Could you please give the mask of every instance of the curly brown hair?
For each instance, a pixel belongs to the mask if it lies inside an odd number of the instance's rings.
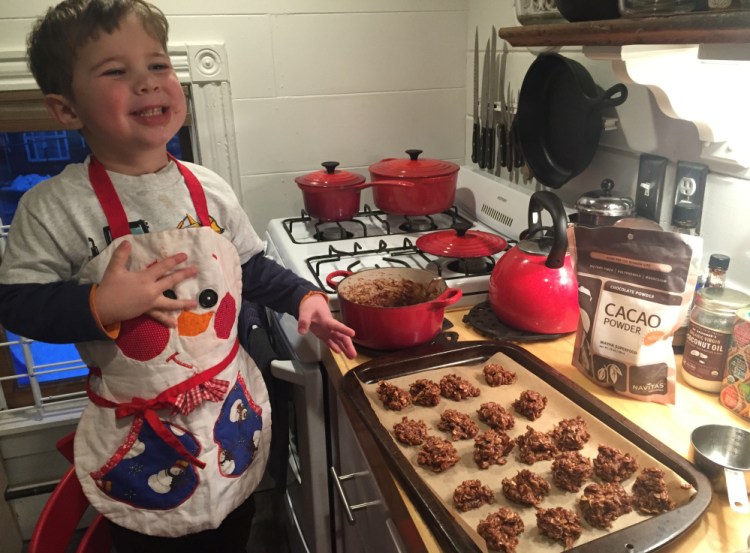
[[[27,39],[28,65],[37,83],[44,94],[56,93],[72,99],[72,70],[77,50],[89,41],[97,38],[101,32],[110,33],[117,29],[124,18],[131,14],[136,14],[147,33],[160,42],[166,52],[168,33],[168,22],[162,11],[144,0],[66,0],[48,9],[45,15],[38,19]]]

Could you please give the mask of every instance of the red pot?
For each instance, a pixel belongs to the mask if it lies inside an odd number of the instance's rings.
[[[354,329],[356,333],[353,339],[356,343],[369,348],[380,350],[396,350],[416,346],[429,342],[441,331],[445,308],[457,302],[462,296],[461,290],[456,288],[448,288],[444,280],[433,273],[422,269],[389,267],[368,269],[353,273],[345,270],[335,271],[328,275],[326,280],[329,285],[337,290],[343,323]],[[413,298],[417,303],[393,307],[382,307],[357,303],[348,298],[355,298],[369,287],[381,289],[384,280],[396,282],[418,283],[427,296]],[[338,283],[335,279],[344,276]]]
[[[561,201],[550,191],[541,191],[533,194],[529,206],[529,227],[526,237],[499,259],[492,272],[489,284],[489,300],[492,309],[502,322],[517,329],[538,334],[561,334],[576,331],[579,316],[577,280],[570,256],[567,251],[566,214]],[[553,216],[553,237],[542,235],[541,208],[547,209]]]
[[[322,163],[323,169],[295,178],[295,182],[302,191],[305,210],[310,216],[323,222],[348,220],[355,216],[360,207],[360,194],[362,189],[370,186],[381,185],[387,187],[412,187],[413,183],[406,181],[385,181],[365,183],[365,177],[356,173],[335,169],[340,164],[335,161],[327,161]]]
[[[378,187],[373,190],[374,203],[381,210],[389,214],[415,216],[439,213],[448,210],[454,204],[459,166],[453,162],[431,159],[417,159],[422,150],[407,150],[410,159],[387,158],[370,166],[369,170],[372,180],[397,179],[413,182],[414,186],[410,188]]]

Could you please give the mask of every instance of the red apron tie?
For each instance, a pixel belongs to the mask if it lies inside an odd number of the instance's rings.
[[[230,352],[220,363],[193,376],[165,390],[150,400],[135,397],[129,402],[118,403],[107,399],[95,393],[87,381],[87,394],[91,401],[100,407],[113,408],[118,419],[130,416],[143,418],[160,438],[186,460],[199,468],[204,468],[206,464],[192,455],[165,425],[155,411],[172,407],[172,413],[180,412],[186,415],[205,399],[216,402],[222,401],[230,383],[214,378],[226,368],[235,358],[239,349],[239,341],[235,340]],[[90,374],[101,374],[98,368],[90,368]],[[208,389],[204,398],[203,389]]]

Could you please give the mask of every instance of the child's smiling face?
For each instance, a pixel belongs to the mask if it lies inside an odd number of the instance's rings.
[[[107,160],[126,163],[151,156],[165,156],[165,145],[183,125],[186,114],[186,104],[181,85],[160,42],[148,34],[136,16],[131,14],[121,22],[119,28],[110,34],[104,32],[78,49],[73,67],[72,98],[68,101],[77,118],[78,124],[94,154],[107,165]]]

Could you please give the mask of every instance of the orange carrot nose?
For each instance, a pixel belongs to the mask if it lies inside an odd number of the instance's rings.
[[[203,314],[199,314],[188,311],[183,311],[179,316],[177,320],[177,328],[179,336],[195,336],[204,332],[208,326],[214,313],[212,312],[208,312]]]

